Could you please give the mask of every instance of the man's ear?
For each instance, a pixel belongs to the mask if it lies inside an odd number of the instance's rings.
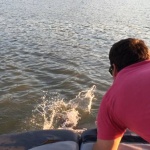
[[[114,63],[113,66],[113,77],[115,78],[116,77],[118,73],[117,67]]]
[[[150,60],[150,49],[148,50],[149,58]]]

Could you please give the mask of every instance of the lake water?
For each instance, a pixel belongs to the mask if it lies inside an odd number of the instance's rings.
[[[96,127],[94,123],[98,108],[102,97],[112,83],[112,78],[108,71],[109,66],[108,53],[111,46],[115,42],[123,38],[132,37],[141,38],[150,46],[150,0],[96,0],[37,0],[0,0],[0,134],[5,133],[25,131],[30,130],[45,129],[63,127],[67,128],[70,124],[77,128],[91,128]]]

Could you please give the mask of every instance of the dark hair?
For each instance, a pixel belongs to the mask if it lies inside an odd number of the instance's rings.
[[[124,39],[114,44],[110,50],[109,54],[110,64],[115,64],[117,68],[117,71],[119,71],[125,67],[135,63],[143,61],[149,59],[149,52],[148,48],[145,44],[144,41],[138,39],[128,38],[129,39]]]

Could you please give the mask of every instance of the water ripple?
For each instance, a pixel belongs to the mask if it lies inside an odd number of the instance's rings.
[[[123,38],[130,37],[136,37],[144,39],[150,45],[150,15],[148,10],[150,9],[150,0],[145,0],[144,4],[141,0],[128,0],[124,1],[116,0],[91,0],[78,0],[74,1],[70,0],[54,0],[56,1],[46,0],[43,1],[39,0],[8,0],[6,1],[2,0],[0,4],[0,72],[1,81],[0,82],[0,107],[1,113],[0,118],[2,123],[1,128],[5,133],[14,130],[21,129],[22,123],[22,118],[31,114],[32,109],[35,104],[35,100],[40,99],[44,91],[56,92],[67,99],[70,99],[81,91],[94,85],[97,87],[96,98],[100,100],[112,82],[112,79],[108,71],[109,64],[108,57],[108,51],[113,43]],[[93,101],[93,107],[96,113],[99,105],[99,101]],[[12,114],[16,117],[15,121],[11,119]],[[4,124],[9,124],[4,130]],[[14,121],[19,122],[18,126]],[[11,110],[11,104],[13,105]],[[14,104],[16,101],[17,105]]]

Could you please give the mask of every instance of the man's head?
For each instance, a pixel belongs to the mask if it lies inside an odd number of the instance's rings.
[[[117,72],[118,72],[124,68],[135,63],[150,59],[149,58],[149,50],[147,46],[145,45],[144,41],[138,39],[128,38],[129,39],[124,39],[114,44],[110,50],[109,54],[110,64],[112,67],[113,68],[114,64],[115,65]]]

